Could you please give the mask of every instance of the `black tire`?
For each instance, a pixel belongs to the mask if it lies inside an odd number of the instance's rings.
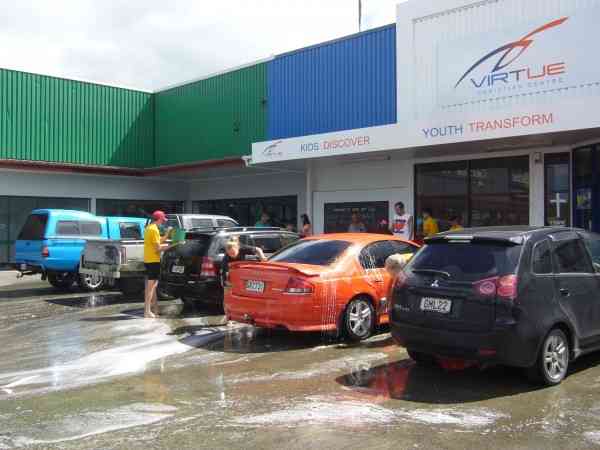
[[[53,273],[47,275],[47,279],[50,284],[55,288],[62,291],[70,289],[73,285],[75,280],[75,276],[70,273]]]
[[[80,274],[77,278],[77,283],[80,288],[81,289],[86,292],[95,292],[101,290],[104,286],[105,282],[104,278],[97,276],[99,277],[84,274]]]
[[[536,361],[535,365],[528,370],[528,375],[531,381],[548,386],[554,386],[559,384],[563,381],[567,374],[570,361],[570,347],[568,338],[562,330],[555,328],[549,332],[544,340]]]
[[[198,308],[198,303],[195,299],[183,296],[179,297],[184,305],[184,309],[185,309],[189,311],[194,311]]]
[[[411,359],[419,365],[429,367],[438,367],[437,359],[432,355],[420,352],[415,351],[407,348],[407,352]]]
[[[375,311],[371,302],[367,297],[358,297],[350,301],[346,308],[342,321],[344,336],[351,341],[356,342],[367,339],[373,335],[375,328]]]
[[[118,280],[118,288],[121,292],[123,294],[128,297],[143,297],[145,288],[144,282],[137,279],[129,279],[126,278]]]

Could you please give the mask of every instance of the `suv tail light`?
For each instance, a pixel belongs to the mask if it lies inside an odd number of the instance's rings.
[[[284,292],[288,294],[299,295],[306,295],[314,293],[314,286],[310,283],[304,279],[299,277],[291,277],[288,282]]]
[[[217,275],[216,267],[212,258],[204,256],[202,259],[200,274],[200,276],[205,277],[216,277]]]
[[[50,256],[49,249],[47,246],[45,246],[42,248],[41,255],[43,258],[48,258]]]
[[[124,265],[127,264],[127,247],[123,246],[121,246],[120,249],[120,263]]]
[[[513,274],[504,276],[486,279],[476,282],[473,285],[476,293],[480,296],[485,297],[497,297],[504,300],[513,301],[516,299],[518,289],[518,279],[516,275]]]

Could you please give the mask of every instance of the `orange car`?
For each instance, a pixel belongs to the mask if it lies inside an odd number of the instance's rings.
[[[224,309],[228,319],[269,328],[285,328],[292,331],[329,331],[344,334],[351,340],[362,340],[372,335],[377,326],[388,323],[388,292],[392,279],[384,268],[385,259],[392,254],[412,254],[419,248],[416,244],[388,235],[347,233],[315,236],[298,241],[277,253],[266,262],[237,262],[232,265],[229,278],[230,286],[225,292]]]

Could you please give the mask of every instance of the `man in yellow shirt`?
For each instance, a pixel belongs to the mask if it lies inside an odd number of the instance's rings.
[[[158,227],[166,222],[166,216],[164,212],[160,211],[155,211],[152,215],[152,222],[145,228],[144,243],[144,262],[147,276],[145,288],[145,301],[144,318],[156,318],[158,315],[158,309],[157,288],[160,271],[160,267],[161,253],[165,251],[169,246],[164,243],[168,236],[168,232],[162,238]]]
[[[460,225],[460,220],[459,216],[454,216],[450,218],[450,226],[451,224],[449,231],[456,231],[463,230],[463,228],[461,224]]]
[[[425,208],[427,209],[423,209],[423,233],[424,237],[429,237],[434,235],[439,232],[439,228],[436,220],[432,216],[432,210]]]

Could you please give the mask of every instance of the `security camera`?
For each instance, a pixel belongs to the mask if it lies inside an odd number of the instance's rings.
[[[242,158],[246,167],[248,167],[252,165],[252,156],[248,155],[244,155],[246,156],[242,156]]]

